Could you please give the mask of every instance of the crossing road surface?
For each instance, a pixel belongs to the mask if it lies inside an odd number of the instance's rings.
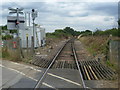
[[[7,61],[2,61],[2,64],[0,64],[0,67],[2,67],[2,86],[1,84],[0,88],[12,88],[10,87],[15,88],[33,88],[36,83],[37,80],[33,77],[37,77],[36,78],[40,77],[40,74],[43,74],[40,72],[42,71],[33,67],[28,66],[16,63]]]
[[[25,65],[9,61],[3,60],[1,64],[0,62],[0,67],[2,67],[2,86],[1,84],[0,88],[34,88],[39,78],[42,76],[43,72],[46,69],[42,69],[38,67],[34,66]],[[61,70],[55,69],[51,70],[50,70],[47,75],[43,83],[42,84],[41,88],[80,88],[82,87],[80,82],[79,81],[79,76],[76,76],[78,72],[74,70],[65,70],[59,69]]]
[[[48,74],[45,79],[44,82],[53,85],[51,86],[55,86],[55,88],[67,88],[65,87],[70,88],[83,88],[82,83],[80,82],[83,82],[79,80],[81,80],[79,74],[80,73],[76,70],[68,69],[53,69],[49,70]],[[46,86],[44,85],[42,85],[42,88],[46,88]]]

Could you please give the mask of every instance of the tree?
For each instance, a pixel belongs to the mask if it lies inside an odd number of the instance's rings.
[[[75,36],[75,32],[73,28],[67,27],[66,27],[62,30],[64,30],[64,32],[69,34],[73,36]]]
[[[7,30],[7,25],[3,26],[2,25],[2,30]]]
[[[83,35],[81,36],[85,36],[92,35],[92,31],[88,30],[84,31],[82,31],[79,33]]]

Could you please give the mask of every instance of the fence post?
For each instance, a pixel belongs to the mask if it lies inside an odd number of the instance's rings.
[[[28,56],[28,35],[26,35],[26,39],[27,47],[27,58]]]
[[[17,41],[18,41],[18,48],[20,51],[20,55],[23,59],[24,57],[22,50],[21,43],[21,39],[19,37]]]
[[[34,55],[34,39],[32,35],[31,39],[31,43],[32,55]]]

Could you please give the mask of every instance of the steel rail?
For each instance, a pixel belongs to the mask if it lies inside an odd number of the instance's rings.
[[[70,40],[68,41],[64,44],[62,48],[60,48],[60,49],[57,53],[48,67],[45,71],[41,78],[40,78],[34,88],[34,90],[38,90],[38,89],[42,84],[42,82],[48,71],[54,63],[56,59],[61,52],[65,46]]]
[[[86,86],[84,81],[83,78],[80,68],[78,63],[78,59],[76,53],[75,48],[72,43],[72,48],[74,56],[75,61],[77,65],[77,67],[79,71],[80,76],[82,81],[83,88],[86,89]]]

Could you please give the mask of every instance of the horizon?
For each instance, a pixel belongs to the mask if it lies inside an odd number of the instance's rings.
[[[14,7],[22,7],[24,8],[24,12],[31,12],[32,7],[38,11],[38,16],[35,21],[35,23],[42,25],[46,30],[46,32],[54,32],[54,30],[58,29],[62,29],[66,27],[70,27],[77,31],[81,31],[90,30],[95,31],[96,29],[97,28],[103,31],[109,29],[116,28],[118,27],[117,23],[118,19],[118,2],[11,2],[7,3],[3,3],[1,7],[2,7],[3,10],[0,12],[2,12],[0,15],[2,18],[2,22],[0,22],[0,25],[5,25],[7,21],[8,11],[8,7],[16,8]]]

